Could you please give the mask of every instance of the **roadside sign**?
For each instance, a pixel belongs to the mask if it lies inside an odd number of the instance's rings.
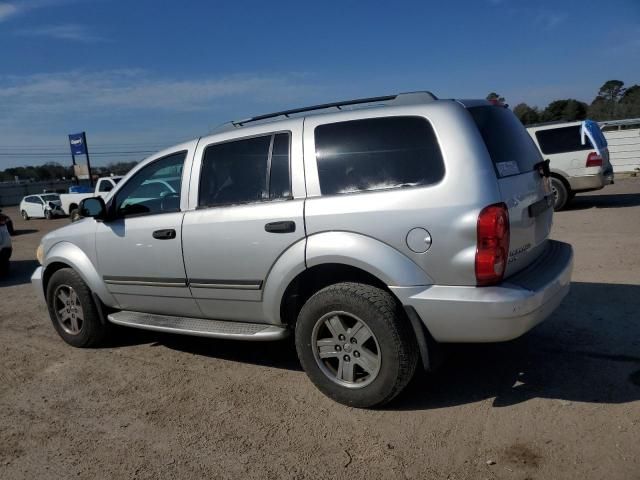
[[[82,133],[72,134],[69,135],[69,139],[71,150],[72,156],[81,155],[86,155],[87,151],[86,147],[85,134],[83,131]]]
[[[74,165],[74,173],[77,179],[88,179],[91,187],[93,185],[93,181],[91,173],[91,167],[85,131],[80,133],[72,134],[68,134],[71,152],[73,167]],[[86,165],[78,165],[76,162],[76,156],[82,156],[82,155],[86,156]]]

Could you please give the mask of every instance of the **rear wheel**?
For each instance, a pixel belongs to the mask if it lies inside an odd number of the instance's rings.
[[[554,210],[557,211],[561,210],[565,207],[568,202],[570,198],[570,194],[569,190],[562,180],[556,177],[551,177],[551,190],[554,197]]]
[[[29,216],[26,211],[22,210],[21,213],[22,218],[26,221],[30,220],[29,219]]]
[[[103,342],[108,335],[109,327],[101,321],[89,288],[75,271],[69,268],[63,268],[53,274],[47,286],[47,304],[50,316],[55,329],[65,342],[76,347],[91,347],[96,346]]]
[[[399,305],[389,293],[379,288],[368,285],[353,283],[340,283],[325,288],[313,295],[302,308],[297,321],[295,335],[297,352],[303,368],[316,387],[332,399],[349,406],[364,408],[380,406],[390,401],[400,393],[412,378],[418,361],[417,343],[410,327]]]

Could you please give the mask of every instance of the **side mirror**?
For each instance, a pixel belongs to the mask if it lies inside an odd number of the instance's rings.
[[[81,217],[91,217],[97,219],[104,219],[106,216],[106,208],[104,200],[100,197],[90,197],[82,200],[79,205],[79,212]]]

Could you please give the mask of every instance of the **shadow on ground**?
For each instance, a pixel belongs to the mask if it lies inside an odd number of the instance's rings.
[[[640,285],[628,285],[574,282],[569,295],[557,311],[545,322],[521,338],[508,343],[479,345],[451,345],[446,348],[446,361],[440,370],[432,374],[419,374],[401,397],[388,408],[403,410],[440,408],[494,398],[493,407],[501,407],[521,403],[533,398],[548,398],[571,402],[622,403],[640,400],[640,323],[634,320],[640,310]]]
[[[39,231],[36,229],[16,229],[11,236],[13,237],[23,235],[34,233]]]
[[[0,287],[5,287],[29,283],[32,275],[35,270],[39,265],[36,260],[11,260],[8,274],[0,276]]]
[[[445,346],[445,362],[437,372],[429,374],[419,372],[406,391],[385,408],[391,410],[434,409],[470,403],[492,398],[494,408],[514,405],[535,398],[547,398],[571,402],[622,403],[640,400],[640,322],[634,321],[640,308],[640,285],[630,285],[574,282],[570,294],[552,317],[518,340],[502,344],[450,345]],[[227,341],[139,331],[132,332],[127,328],[127,338],[117,346],[145,343],[202,356],[283,369],[301,370],[292,340],[262,343]]]
[[[596,195],[577,195],[567,206],[565,210],[569,211],[574,210],[580,210],[592,208],[615,208],[640,206],[640,194],[632,193],[626,194]]]

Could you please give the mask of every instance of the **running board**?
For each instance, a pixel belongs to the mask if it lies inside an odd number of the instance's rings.
[[[258,341],[267,341],[276,340],[286,337],[289,333],[286,328],[273,325],[204,319],[151,314],[128,311],[121,311],[107,315],[107,319],[114,324],[148,330],[205,337]]]

